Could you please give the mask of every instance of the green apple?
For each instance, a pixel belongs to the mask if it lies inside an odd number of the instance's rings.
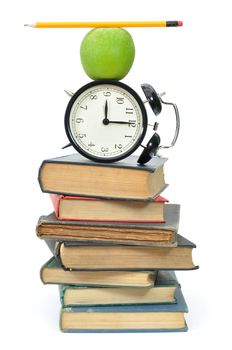
[[[87,75],[93,80],[100,79],[110,79],[119,80],[125,77],[129,71],[133,63],[135,54],[135,48],[133,40],[130,34],[125,30],[121,28],[96,28],[87,33],[82,42],[80,49],[80,56],[82,65]]]

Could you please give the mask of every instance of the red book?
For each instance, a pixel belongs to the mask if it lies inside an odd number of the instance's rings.
[[[64,195],[50,194],[57,219],[62,220],[92,221],[113,222],[111,221],[130,222],[156,222],[160,223],[164,222],[164,205],[168,200],[160,196],[157,197],[150,201],[116,200],[118,199],[104,199],[89,197],[67,196]]]

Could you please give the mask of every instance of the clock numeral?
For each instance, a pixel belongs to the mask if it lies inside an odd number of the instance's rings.
[[[124,102],[124,98],[122,97],[116,97],[116,102],[119,104],[123,104]]]
[[[104,94],[103,95],[107,97],[111,96],[111,92],[110,91],[106,91],[102,93]]]
[[[101,151],[104,152],[108,152],[109,150],[109,148],[107,147],[101,147]]]
[[[91,141],[88,145],[88,146],[92,147],[96,145]]]
[[[126,108],[126,114],[133,114],[134,109],[132,108]]]
[[[118,149],[116,148],[121,149],[122,149],[123,145],[122,147],[122,144],[115,144],[115,149]]]
[[[80,106],[80,108],[87,110],[87,105],[83,106]]]
[[[76,123],[83,123],[84,121],[84,119],[82,118],[76,118]]]
[[[97,95],[92,95],[94,94],[90,95],[90,99],[92,100],[96,100],[97,99]]]
[[[136,127],[136,120],[129,120],[129,123],[131,123],[127,125],[130,127]]]
[[[79,138],[83,138],[86,137],[86,134],[83,134],[79,133],[78,136]]]

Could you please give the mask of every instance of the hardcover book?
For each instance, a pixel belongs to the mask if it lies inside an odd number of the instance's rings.
[[[52,257],[47,263],[42,266],[40,273],[41,279],[44,284],[56,284],[86,286],[90,286],[121,287],[150,287],[154,286],[157,274],[156,271],[89,271],[70,271],[64,270],[56,257]]]
[[[143,165],[138,165],[136,156],[130,156],[125,160],[114,163],[98,163],[85,159],[77,153],[71,155],[45,160],[41,164],[38,177],[42,192],[70,195],[110,198],[116,198],[150,200],[163,191],[166,186],[164,175],[164,164],[167,159],[159,157],[153,157],[149,164]]]
[[[164,203],[168,201],[160,196],[154,198],[150,201],[121,200],[113,199],[104,199],[89,197],[67,196],[62,195],[50,194],[56,216],[60,220],[98,221],[114,221],[137,222],[164,222]]]
[[[36,228],[37,236],[44,239],[71,240],[88,243],[111,243],[148,245],[169,246],[176,246],[176,235],[178,230],[180,211],[180,206],[176,204],[166,204],[164,210],[164,215],[165,223],[157,223],[143,222],[139,223],[117,222],[81,221],[76,221],[58,220],[54,213],[47,216],[40,217]]]
[[[195,246],[194,244],[178,234],[177,237],[177,247],[168,247],[132,245],[110,244],[94,244],[78,243],[75,241],[66,241],[46,240],[47,245],[65,269],[72,270],[129,270],[133,271],[154,270],[189,270],[198,268],[193,262],[192,257],[192,251]]]
[[[85,306],[63,308],[61,309],[60,320],[60,327],[62,331],[67,332],[157,332],[180,331],[187,331],[186,321],[185,323],[184,313],[188,312],[187,306],[180,288],[178,288],[176,292],[176,303],[170,304],[158,304],[136,305],[106,306],[99,306],[83,307]]]
[[[87,305],[113,305],[136,304],[172,303],[176,303],[175,292],[180,286],[173,271],[157,271],[156,281],[152,287],[137,288],[129,287],[101,287],[103,286],[95,287],[74,286],[60,285],[59,287],[61,303],[63,307]]]

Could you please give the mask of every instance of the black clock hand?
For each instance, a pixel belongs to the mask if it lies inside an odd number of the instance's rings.
[[[135,122],[131,122],[119,121],[112,121],[108,120],[108,123],[121,124],[129,124],[130,125],[135,124]]]
[[[104,112],[105,116],[103,120],[103,124],[107,125],[109,123],[108,116],[108,102],[106,99],[105,103]]]
[[[105,116],[103,120],[103,124],[106,125],[110,124],[108,123],[121,124],[134,124],[133,122],[117,121],[110,121],[108,118],[108,102],[107,100],[105,101],[104,112]]]

